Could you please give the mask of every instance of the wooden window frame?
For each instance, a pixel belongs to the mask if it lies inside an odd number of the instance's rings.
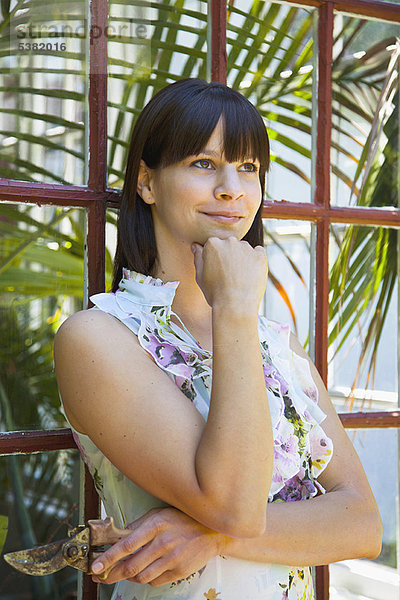
[[[400,210],[330,206],[330,155],[332,120],[332,83],[331,76],[334,14],[342,12],[357,17],[375,18],[393,23],[400,23],[400,4],[368,0],[337,1],[333,0],[285,0],[285,4],[290,4],[315,8],[318,14],[318,81],[315,195],[312,203],[298,203],[286,201],[264,202],[263,218],[306,220],[316,225],[316,275],[315,352],[315,363],[326,385],[327,382],[328,359],[329,259],[328,254],[330,224],[336,223],[400,228]],[[72,186],[29,183],[0,179],[0,202],[15,202],[86,208],[88,213],[87,254],[89,295],[105,291],[105,232],[107,207],[118,208],[120,192],[107,187],[107,36],[94,37],[90,45],[89,66],[89,171],[88,186]],[[0,433],[0,455],[24,454],[76,448],[70,429]],[[211,34],[211,80],[225,83],[227,75],[226,32],[226,16],[227,2],[223,0],[210,0]],[[339,415],[345,428],[400,428],[400,411],[391,412],[345,413]],[[85,470],[85,519],[96,517],[99,512],[99,500],[89,473]],[[98,0],[90,3],[90,25],[106,31],[108,17],[108,0]],[[316,600],[329,600],[329,566],[316,568]],[[83,579],[83,600],[95,600],[98,596],[98,587],[87,575]]]

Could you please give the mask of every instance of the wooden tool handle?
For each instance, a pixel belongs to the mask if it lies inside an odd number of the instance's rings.
[[[132,533],[132,530],[128,529],[118,529],[115,525],[112,517],[108,517],[104,520],[89,520],[88,523],[91,533],[90,540],[91,546],[98,546],[110,544],[113,544],[123,539]]]
[[[120,529],[115,526],[112,517],[108,517],[104,520],[89,520],[88,524],[90,528],[91,536],[91,546],[111,545],[127,537],[133,531],[129,529]],[[101,557],[102,553],[100,552],[91,552],[90,559],[90,564],[88,574],[93,574],[91,570],[91,563],[97,558]],[[108,575],[111,569],[107,569],[104,573],[96,576],[100,579],[105,579]]]

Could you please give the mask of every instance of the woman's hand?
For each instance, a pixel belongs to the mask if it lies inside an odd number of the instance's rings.
[[[188,577],[205,566],[210,559],[223,551],[225,536],[202,525],[175,508],[169,507],[151,510],[128,526],[132,530],[132,534],[114,545],[105,552],[93,563],[92,568],[101,562],[103,566],[99,574],[111,568],[106,579],[99,579],[93,575],[93,581],[110,584],[124,579],[141,584],[147,583],[153,586],[158,586]]]
[[[217,304],[237,306],[245,310],[249,308],[257,311],[266,287],[268,268],[265,250],[262,246],[252,247],[248,242],[239,240],[233,236],[225,239],[210,237],[204,245],[193,243],[192,248],[196,272],[196,280],[204,295],[209,305],[213,307]]]

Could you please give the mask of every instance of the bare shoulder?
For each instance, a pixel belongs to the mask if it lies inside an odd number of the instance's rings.
[[[65,356],[68,362],[75,359],[81,354],[83,359],[91,354],[102,354],[106,345],[110,350],[113,346],[124,347],[129,346],[130,352],[135,352],[135,348],[140,349],[136,335],[132,332],[120,321],[111,315],[100,310],[93,310],[90,309],[77,312],[64,321],[57,332],[54,343],[54,356],[56,362]]]
[[[78,312],[69,317],[60,327],[55,337],[54,348],[54,355],[57,379],[62,382],[64,375],[85,371],[89,375],[88,369],[95,375],[103,373],[112,372],[122,367],[127,369],[127,356],[131,360],[134,356],[135,362],[143,360],[148,363],[154,364],[151,358],[141,347],[136,336],[129,328],[116,318],[104,311],[88,309]]]
[[[96,336],[100,336],[103,329],[107,329],[109,333],[115,331],[116,334],[126,327],[112,316],[100,310],[87,309],[78,312],[72,315],[65,320],[57,332],[55,339],[56,346],[67,342],[71,337],[75,341],[80,338],[84,338],[89,335],[92,338],[96,338]]]
[[[93,391],[99,389],[99,381],[106,388],[106,382],[114,382],[114,389],[117,390],[121,380],[125,379],[127,374],[147,377],[147,370],[155,367],[153,360],[141,347],[135,334],[116,318],[102,311],[88,309],[74,314],[61,325],[55,337],[54,348],[54,360],[58,386],[68,418],[74,427],[83,433],[87,432],[83,407],[92,411],[98,393]]]

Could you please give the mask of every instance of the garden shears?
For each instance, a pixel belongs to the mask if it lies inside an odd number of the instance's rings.
[[[120,529],[115,526],[112,517],[108,517],[104,520],[89,520],[87,526],[79,525],[69,530],[67,538],[55,542],[25,550],[13,552],[4,555],[4,559],[13,567],[23,573],[30,575],[48,575],[69,566],[89,574],[93,574],[91,570],[92,562],[101,555],[107,545],[111,545],[127,537],[133,531],[129,529]],[[109,570],[96,577],[103,579],[107,577]]]

